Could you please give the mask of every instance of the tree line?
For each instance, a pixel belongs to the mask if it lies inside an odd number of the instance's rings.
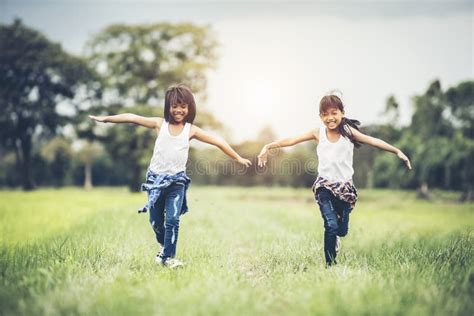
[[[121,24],[111,25],[92,37],[86,44],[84,56],[75,56],[64,51],[59,44],[52,42],[41,33],[16,20],[11,25],[0,25],[0,186],[19,187],[30,190],[37,186],[83,185],[87,188],[97,185],[126,185],[132,190],[138,190],[151,156],[156,136],[153,131],[130,125],[97,125],[86,118],[88,114],[102,115],[129,112],[147,116],[162,116],[163,93],[168,86],[178,82],[188,84],[195,92],[199,104],[206,103],[206,73],[216,66],[218,44],[210,27],[183,23],[178,24],[162,23],[130,26]],[[409,173],[394,156],[366,146],[356,149],[354,156],[355,182],[358,187],[374,187],[418,189],[421,196],[428,197],[431,187],[462,191],[463,200],[472,200],[474,148],[473,131],[474,109],[474,81],[465,81],[443,90],[439,79],[427,84],[427,89],[412,98],[413,114],[409,125],[401,125],[399,121],[399,107],[395,96],[388,96],[383,115],[388,123],[363,127],[364,132],[395,144],[410,156],[414,169]],[[188,169],[195,183],[222,185],[273,185],[310,187],[316,175],[317,163],[314,144],[303,144],[292,150],[277,150],[266,169],[250,168],[244,171],[218,151],[211,149],[191,148]],[[255,159],[262,146],[275,139],[273,131],[266,126],[255,140],[232,145],[243,155]],[[200,107],[195,124],[226,134],[225,128],[211,113]]]

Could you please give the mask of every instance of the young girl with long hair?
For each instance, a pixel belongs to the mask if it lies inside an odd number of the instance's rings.
[[[324,222],[324,253],[327,266],[335,264],[337,253],[340,247],[340,237],[347,236],[349,225],[349,215],[357,202],[357,191],[352,180],[353,172],[353,152],[354,146],[358,147],[363,143],[370,145],[395,154],[411,169],[410,161],[401,150],[380,139],[363,134],[359,129],[360,121],[345,118],[344,105],[340,97],[332,94],[322,97],[319,106],[319,114],[323,125],[304,134],[296,137],[272,142],[263,147],[258,157],[258,165],[263,168],[267,163],[269,149],[292,146],[305,141],[317,141],[318,175],[312,187],[316,199]]]

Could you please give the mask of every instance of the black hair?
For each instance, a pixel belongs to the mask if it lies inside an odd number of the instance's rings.
[[[172,105],[177,104],[187,104],[188,108],[188,113],[184,119],[184,121],[193,124],[196,114],[196,105],[194,97],[190,88],[183,84],[180,84],[171,86],[166,92],[165,95],[164,117],[167,123],[168,122],[174,123],[173,117],[170,114],[170,110]]]
[[[343,117],[339,126],[338,129],[341,135],[348,138],[357,148],[361,146],[361,143],[355,140],[353,135],[349,127],[355,128],[355,129],[360,131],[361,122],[357,120]],[[326,111],[330,108],[335,108],[339,109],[344,114],[344,105],[342,101],[338,96],[332,94],[324,96],[321,100],[319,108],[320,114]]]

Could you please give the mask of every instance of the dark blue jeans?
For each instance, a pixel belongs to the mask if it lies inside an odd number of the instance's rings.
[[[175,183],[162,190],[160,196],[154,205],[150,209],[150,222],[155,233],[158,243],[164,247],[163,252],[163,259],[170,257],[175,257],[178,237],[180,216],[185,190],[184,184],[179,183]]]
[[[325,232],[324,233],[324,252],[327,266],[336,263],[336,252],[335,248],[336,244],[336,236],[342,237],[347,235],[349,226],[349,215],[352,209],[350,204],[335,197],[332,192],[325,188],[319,188],[316,193],[319,206],[324,223]]]

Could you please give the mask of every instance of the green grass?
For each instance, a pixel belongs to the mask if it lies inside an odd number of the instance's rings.
[[[146,215],[135,212],[145,202],[145,194],[130,193],[123,189],[96,189],[89,193],[78,189],[42,190],[30,193],[15,191],[0,191],[0,315],[119,315],[142,314],[195,315],[413,315],[474,315],[474,277],[474,212],[472,204],[457,204],[453,198],[431,202],[416,200],[414,192],[380,190],[360,192],[360,201],[351,215],[349,235],[344,239],[338,267],[324,269],[322,248],[323,222],[309,189],[193,187],[188,193],[190,213],[182,217],[178,247],[178,257],[186,262],[186,268],[171,271],[154,264],[154,256],[158,250]]]

